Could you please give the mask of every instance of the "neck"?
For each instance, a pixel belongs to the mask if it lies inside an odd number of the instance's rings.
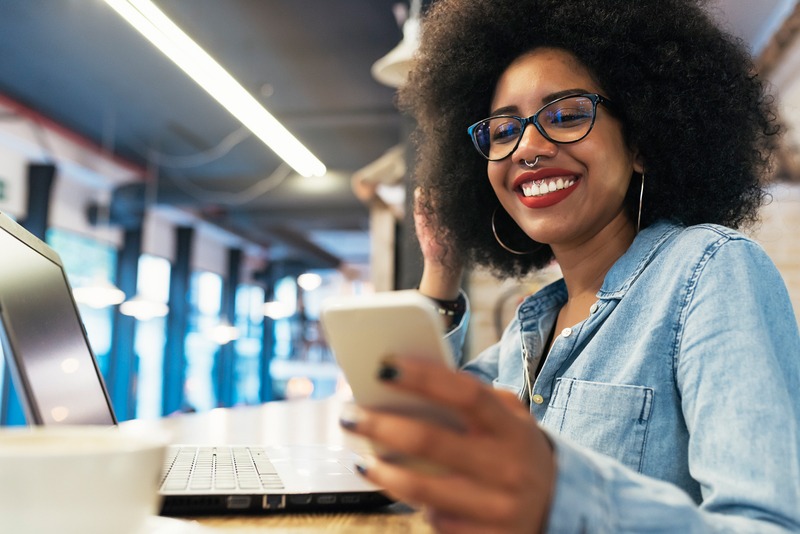
[[[633,224],[621,213],[612,222],[590,237],[571,244],[559,245],[551,245],[562,272],[567,287],[570,300],[582,297],[593,297],[601,287],[606,274],[613,265],[629,248],[635,236],[635,229]]]

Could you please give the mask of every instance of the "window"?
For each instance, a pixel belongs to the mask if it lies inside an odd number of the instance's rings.
[[[222,279],[219,275],[209,272],[194,272],[191,278],[189,296],[191,309],[188,322],[188,329],[185,346],[187,360],[185,390],[184,397],[189,409],[204,411],[217,407],[217,397],[214,385],[214,364],[219,345],[211,339],[208,334],[220,321]]]
[[[330,396],[337,392],[343,381],[341,373],[325,341],[319,319],[322,302],[330,296],[348,292],[347,283],[337,270],[315,272],[319,277],[319,284],[303,290],[295,277],[285,277],[277,282],[275,288],[275,301],[280,305],[275,307],[284,312],[286,316],[274,315],[275,340],[274,355],[270,369],[277,395],[287,398],[309,397],[322,398]]]
[[[293,342],[296,336],[296,321],[294,316],[297,308],[297,288],[294,277],[285,277],[276,282],[274,293],[275,294],[276,312],[273,316],[275,332],[275,341],[274,354],[277,359],[291,359],[293,351]]]
[[[136,391],[136,418],[157,418],[161,416],[164,348],[166,339],[166,317],[162,316],[147,317],[143,316],[137,321],[134,339],[134,349],[137,356]],[[144,254],[139,257],[137,280],[137,296],[147,302],[160,303],[168,303],[171,265],[168,260],[152,255]]]
[[[260,287],[252,285],[242,285],[237,288],[236,297],[236,315],[234,324],[238,329],[240,337],[235,341],[235,352],[237,356],[235,371],[234,404],[255,404],[260,402],[259,393],[260,384],[259,375],[259,367],[262,350],[264,315],[264,290]]]

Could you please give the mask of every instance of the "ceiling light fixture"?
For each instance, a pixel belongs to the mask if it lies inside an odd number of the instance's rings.
[[[263,312],[265,316],[273,320],[278,320],[290,317],[295,313],[294,307],[284,302],[278,301],[271,301],[264,304]]]
[[[217,324],[206,331],[207,337],[217,344],[220,345],[224,345],[239,339],[240,335],[239,329],[235,326],[231,325],[229,321],[223,319]]]
[[[149,0],[105,0],[106,3],[179,67],[288,164],[303,176],[323,176],[326,172],[326,166],[304,146],[220,65]]]
[[[140,294],[136,294],[132,299],[127,300],[121,304],[119,309],[122,314],[133,317],[140,321],[147,321],[151,319],[163,317],[167,315],[169,308],[166,303],[153,300],[146,297]]]
[[[319,274],[315,273],[307,272],[299,275],[297,279],[297,283],[303,290],[308,291],[312,291],[316,289],[320,286],[322,282],[322,278]]]
[[[383,57],[379,59],[372,65],[371,72],[373,77],[382,84],[392,87],[399,87],[405,83],[415,60],[414,56],[419,45],[421,0],[411,0],[410,8],[407,19],[402,24],[403,37],[400,43]]]
[[[107,279],[100,275],[95,277],[89,285],[85,286],[75,287],[72,292],[75,299],[79,304],[84,304],[95,309],[101,309],[120,304],[125,300],[125,293],[118,288]]]

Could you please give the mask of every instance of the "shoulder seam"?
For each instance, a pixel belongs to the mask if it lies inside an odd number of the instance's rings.
[[[677,374],[678,360],[686,319],[694,297],[698,281],[709,261],[725,243],[738,238],[742,234],[735,233],[721,232],[717,227],[710,225],[704,225],[719,235],[718,239],[708,244],[704,253],[697,262],[687,283],[680,306],[680,313],[676,324],[672,358],[672,364],[673,378],[677,384]]]

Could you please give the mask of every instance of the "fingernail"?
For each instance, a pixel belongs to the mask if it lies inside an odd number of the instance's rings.
[[[357,422],[353,420],[342,418],[340,418],[339,421],[340,426],[348,430],[355,430],[357,426]]]
[[[352,404],[345,404],[342,408],[339,419],[339,425],[348,430],[355,430],[361,418],[360,412],[356,406]]]
[[[388,361],[384,361],[381,365],[378,374],[378,378],[383,381],[396,381],[400,374],[396,366],[392,363]]]
[[[360,475],[365,476],[367,475],[368,469],[365,463],[361,461],[356,461],[354,464],[357,471]]]

